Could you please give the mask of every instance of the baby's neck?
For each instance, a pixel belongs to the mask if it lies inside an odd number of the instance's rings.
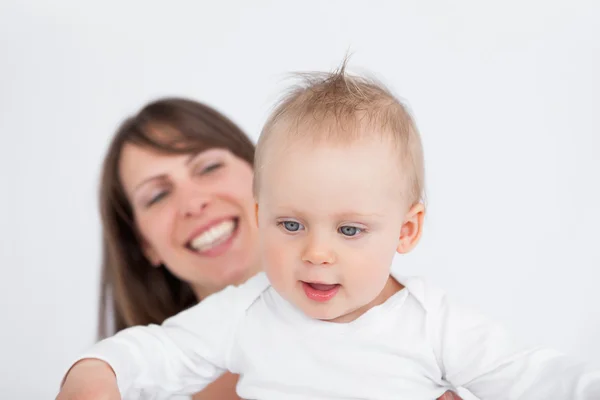
[[[329,320],[329,322],[346,323],[354,321],[369,310],[374,307],[382,304],[395,294],[405,287],[390,275],[383,289],[380,293],[374,300],[360,308],[347,314],[341,316],[335,319]]]

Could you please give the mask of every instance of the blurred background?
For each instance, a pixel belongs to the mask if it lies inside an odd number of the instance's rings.
[[[99,289],[100,241],[97,189],[100,166],[108,141],[123,118],[151,100],[163,96],[188,96],[216,107],[256,138],[290,71],[334,69],[350,50],[350,71],[369,71],[382,79],[409,105],[420,128],[425,146],[429,208],[423,240],[415,252],[395,261],[405,275],[421,275],[502,322],[523,339],[559,349],[600,366],[600,252],[600,74],[600,2],[592,0],[420,1],[142,1],[1,1],[0,6],[0,300],[0,392],[4,398],[25,399],[54,398],[62,375],[72,359],[95,340]]]

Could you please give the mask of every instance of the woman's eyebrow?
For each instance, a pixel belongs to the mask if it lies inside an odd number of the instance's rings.
[[[157,174],[146,178],[136,185],[133,191],[134,194],[139,188],[148,183],[154,180],[163,179],[167,177],[167,174]],[[188,156],[184,163],[186,166],[188,165],[198,157],[204,153],[202,152],[198,153],[195,153]]]
[[[159,174],[147,178],[142,181],[136,185],[133,191],[133,193],[136,193],[141,187],[150,182],[154,180],[157,180],[166,178],[168,176],[165,174]]]

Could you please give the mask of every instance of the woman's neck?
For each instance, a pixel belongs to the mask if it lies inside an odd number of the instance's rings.
[[[222,290],[226,287],[230,285],[237,286],[245,282],[249,279],[254,276],[261,271],[260,265],[258,263],[254,267],[247,269],[246,273],[242,275],[230,282],[229,282],[223,286],[212,286],[196,285],[192,285],[192,289],[199,303],[203,299],[213,294]]]

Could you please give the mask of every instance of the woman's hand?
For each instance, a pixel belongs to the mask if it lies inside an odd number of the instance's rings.
[[[440,397],[436,400],[462,400],[462,398],[453,392],[451,391],[447,391]]]
[[[114,372],[108,364],[100,360],[94,359],[85,359],[76,363],[67,374],[56,400],[121,400],[121,398]]]

